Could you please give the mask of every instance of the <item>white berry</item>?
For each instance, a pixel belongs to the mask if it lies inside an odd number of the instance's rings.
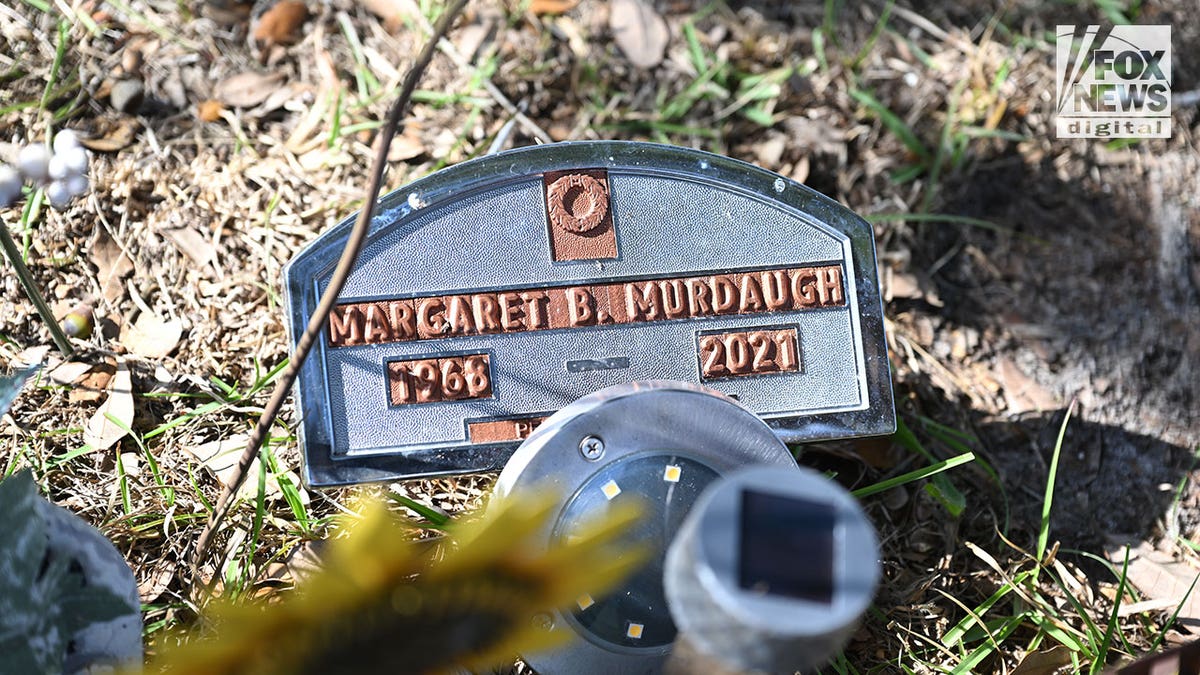
[[[86,175],[74,174],[66,177],[65,184],[68,191],[72,197],[80,196],[88,190],[88,180]]]
[[[46,194],[52,206],[56,208],[63,208],[67,206],[71,200],[72,196],[67,185],[64,181],[56,181],[50,183],[46,189]]]
[[[61,180],[66,178],[70,175],[74,175],[76,172],[72,171],[65,161],[61,154],[55,154],[50,159],[48,165],[48,174],[51,180]]]
[[[22,182],[19,174],[14,168],[6,164],[0,165],[0,208],[7,206],[13,202],[21,193]]]
[[[53,138],[53,149],[55,154],[60,154],[71,148],[76,148],[80,147],[77,135],[72,130],[62,130]]]
[[[55,158],[60,156],[72,173],[83,175],[87,173],[88,164],[89,160],[87,151],[83,147],[76,145],[59,150],[56,142],[56,151]]]
[[[21,149],[17,158],[17,167],[28,179],[34,182],[44,181],[48,177],[50,155],[45,145],[40,143],[34,143]]]

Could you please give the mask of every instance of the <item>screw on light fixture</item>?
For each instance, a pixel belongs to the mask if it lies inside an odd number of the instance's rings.
[[[603,457],[605,449],[605,445],[603,440],[596,436],[587,436],[581,441],[579,446],[582,456],[590,461],[596,461]]]

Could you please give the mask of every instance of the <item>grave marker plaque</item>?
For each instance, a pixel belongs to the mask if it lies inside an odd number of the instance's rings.
[[[894,419],[871,227],[852,212],[809,189],[749,164],[697,151],[645,143],[597,142],[537,146],[477,159],[433,174],[383,198],[359,261],[296,384],[306,481],[311,487],[497,469],[542,419],[582,396],[624,381],[666,379],[699,383],[730,395],[761,417],[787,442],[890,433]],[[353,216],[314,241],[285,270],[290,336],[298,340],[342,251]]]

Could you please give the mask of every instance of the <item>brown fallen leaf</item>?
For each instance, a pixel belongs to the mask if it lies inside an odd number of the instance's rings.
[[[296,43],[301,37],[300,28],[308,18],[309,12],[305,3],[298,0],[281,0],[269,9],[260,17],[253,34],[254,39],[267,45],[287,45]]]
[[[93,364],[77,361],[67,361],[50,371],[49,376],[50,380],[55,383],[61,385],[73,385],[87,374],[94,367]]]
[[[128,434],[134,419],[134,404],[131,375],[123,361],[118,361],[115,374],[110,381],[108,397],[91,418],[83,432],[83,441],[97,450],[109,449]]]
[[[127,324],[122,331],[120,341],[132,353],[147,359],[163,359],[175,349],[182,335],[183,328],[181,323],[177,320],[163,321],[149,313],[142,313],[134,325]]]
[[[97,224],[88,252],[90,261],[97,267],[97,278],[104,298],[110,302],[115,302],[125,294],[124,280],[134,269],[134,263],[102,225]]]
[[[71,403],[94,403],[102,399],[116,371],[116,360],[108,356],[105,361],[94,365],[90,370],[74,383],[74,386],[67,397]]]
[[[177,565],[175,560],[168,558],[159,558],[151,564],[137,566],[137,586],[139,597],[143,603],[151,603],[158,599],[166,590],[174,578]]]
[[[578,5],[579,0],[532,0],[529,6],[529,11],[536,15],[555,14],[561,14],[566,12]]]
[[[118,151],[132,144],[141,128],[140,122],[134,117],[126,115],[98,118],[94,123],[89,135],[79,137],[80,144],[89,149],[98,152],[113,152]]]
[[[1142,594],[1147,600],[1160,600],[1163,607],[1178,608],[1177,623],[1193,629],[1200,625],[1200,584],[1197,580],[1200,570],[1184,562],[1177,561],[1171,556],[1155,549],[1143,541],[1135,548],[1130,548],[1127,578]],[[1108,559],[1120,570],[1125,561],[1125,548],[1113,546],[1107,550]]]
[[[663,59],[669,37],[668,28],[663,18],[644,0],[613,0],[610,7],[609,26],[617,45],[631,63],[638,68],[648,69],[657,66]]]
[[[199,266],[206,265],[215,258],[216,250],[210,238],[205,237],[195,229],[190,227],[162,229],[161,233],[175,245],[177,249]]]
[[[213,95],[216,100],[228,107],[243,108],[249,108],[260,104],[267,100],[282,84],[285,78],[283,73],[259,73],[250,71],[237,74],[223,80],[214,87]]]
[[[1030,652],[1025,655],[1014,669],[1010,671],[1010,675],[1066,675],[1073,671],[1072,664],[1072,652],[1067,646],[1058,645],[1049,649]]]
[[[410,123],[404,134],[393,137],[387,156],[389,162],[398,162],[410,160],[425,153],[425,146],[420,136],[419,127]],[[372,145],[372,153],[376,152],[379,144],[382,140],[382,135],[377,135]]]
[[[220,119],[221,113],[225,110],[221,102],[214,99],[210,99],[202,102],[198,105],[197,113],[200,120],[204,122],[214,122]]]
[[[363,0],[362,4],[366,9],[380,18],[384,23],[385,30],[390,33],[394,33],[404,26],[404,16],[411,5],[403,0]]]
[[[184,450],[212,472],[222,486],[229,486],[236,475],[238,462],[246,446],[247,437],[244,433],[229,438],[205,443],[194,447],[185,446]],[[244,481],[238,492],[238,498],[254,499],[257,493],[261,460],[256,458],[248,470]],[[271,499],[279,498],[282,494],[276,475],[269,474],[266,478],[266,496]],[[296,486],[300,485],[298,476],[293,471],[288,471],[284,474]],[[300,493],[302,501],[307,499],[307,493],[301,489]]]

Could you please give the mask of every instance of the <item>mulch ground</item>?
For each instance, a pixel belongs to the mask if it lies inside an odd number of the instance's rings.
[[[919,212],[952,215],[950,220],[875,218],[898,410],[928,449],[943,458],[969,447],[984,461],[949,474],[970,506],[955,519],[917,484],[866,501],[884,542],[885,581],[876,606],[846,653],[859,668],[883,667],[920,652],[930,664],[946,657],[928,646],[998,587],[1002,577],[964,545],[972,541],[1009,566],[1023,559],[998,534],[1032,551],[1051,451],[1068,404],[1075,404],[1063,446],[1050,535],[1064,547],[1100,554],[1117,542],[1144,543],[1184,568],[1198,559],[1179,539],[1200,540],[1200,495],[1191,479],[1200,428],[1200,160],[1196,139],[1200,30],[1186,1],[1146,4],[1136,21],[1173,25],[1175,110],[1173,138],[1130,144],[1056,140],[1053,132],[1054,25],[1108,22],[1091,7],[1008,2],[864,4],[776,3],[657,3],[668,41],[660,56],[618,41],[611,27],[619,2],[473,4],[423,79],[407,128],[391,145],[388,189],[485,152],[521,110],[504,147],[584,139],[652,140],[705,149],[746,160],[807,184],[868,217]],[[0,211],[58,316],[83,307],[95,312],[95,333],[77,342],[76,363],[62,364],[13,275],[0,277],[0,362],[46,362],[44,376],[23,392],[0,424],[0,464],[32,467],[48,496],[100,527],[128,557],[153,626],[192,621],[196,583],[183,562],[224,479],[221,458],[238,453],[270,390],[269,373],[287,357],[280,270],[309,240],[357,210],[378,125],[430,25],[417,3],[400,1],[244,4],[86,1],[64,19],[57,3],[0,6],[0,160],[55,128],[75,128],[92,146],[91,191],[66,209],[13,207]],[[285,586],[311,547],[360,489],[300,493],[299,506],[273,478],[260,544],[247,555],[254,500],[240,503],[202,575],[245,579],[249,589]],[[806,451],[810,464],[835,467],[846,484],[859,487],[922,465],[907,449],[885,441]],[[395,484],[386,488],[452,513],[468,511],[484,500],[490,476]],[[1065,554],[1098,615],[1111,609],[1112,575]],[[298,467],[293,410],[285,409],[271,447],[280,475]],[[1026,656],[1008,646],[980,668],[1001,672]],[[105,412],[123,417],[133,434],[103,424]]]

